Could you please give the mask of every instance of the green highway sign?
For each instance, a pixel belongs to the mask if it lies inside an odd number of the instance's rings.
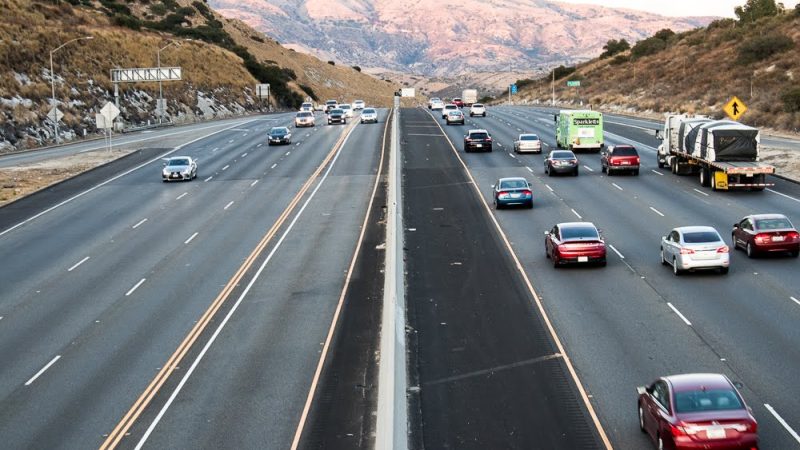
[[[567,81],[567,86],[570,87],[579,87],[580,85],[580,81],[578,80],[569,80],[571,81]]]

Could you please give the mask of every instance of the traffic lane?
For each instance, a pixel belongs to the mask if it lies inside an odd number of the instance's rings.
[[[498,236],[494,234],[490,220],[446,141],[429,132],[416,137],[412,127],[433,122],[422,109],[404,109],[401,118],[401,133],[404,137],[403,154],[406,256],[408,272],[409,325],[414,331],[415,353],[412,357],[412,379],[418,380],[421,410],[412,421],[413,431],[427,448],[488,448],[501,447],[595,448],[601,445],[594,433],[592,424],[560,358],[553,356],[556,348]]]
[[[212,123],[202,123],[171,127],[157,130],[145,130],[128,134],[119,135],[115,134],[112,138],[112,145],[116,148],[126,148],[142,146],[177,146],[193,139],[197,133],[206,133],[233,126],[259,121],[284,121],[286,114],[265,116],[254,116],[216,121]],[[105,142],[101,139],[89,141],[70,143],[55,147],[51,147],[4,155],[0,156],[0,168],[10,167],[22,164],[29,164],[53,158],[99,150],[106,148]]]
[[[586,202],[587,204],[591,204],[594,209],[599,209],[599,211],[589,214],[581,208],[570,207],[576,203],[568,202],[569,207],[562,208],[561,220],[569,221],[580,220],[582,219],[576,216],[581,214],[583,218],[590,217],[596,217],[602,215],[602,211],[611,211],[615,214],[619,214],[619,204],[610,191],[607,195],[598,195]],[[540,202],[535,201],[535,209],[542,213],[536,217],[551,217],[555,215],[548,208],[549,201],[552,201],[551,197],[557,197],[562,189],[559,189],[558,185],[561,180],[557,179],[553,180],[547,179],[548,184],[556,187],[555,192],[551,195],[547,194],[548,190],[543,189],[539,189],[540,192],[544,192],[544,198],[540,197]],[[513,170],[509,167],[503,175],[495,174],[489,174],[483,177],[480,175],[482,171],[488,171],[492,169],[486,169],[485,164],[481,164],[480,167],[473,171],[477,179],[483,179],[486,186],[487,198],[490,201],[489,193],[490,185],[497,177],[504,176],[527,176],[530,180],[530,174],[527,174],[520,168]],[[631,231],[628,227],[620,233],[618,227],[612,225],[608,228],[618,231],[614,233],[606,232],[606,236],[612,246],[616,240],[618,247],[623,248],[618,242],[629,242],[633,240],[629,235]],[[520,236],[531,235],[531,228],[530,223],[526,220],[522,220],[519,225],[519,229],[515,232],[509,233],[515,243],[519,245],[525,245],[528,241]],[[577,186],[578,180],[569,179],[564,181],[561,184],[573,186],[577,192],[582,193],[587,191],[587,186]],[[642,295],[635,291],[627,293],[618,293],[612,296],[615,298],[625,298],[623,299],[634,298],[641,299]],[[613,216],[596,222],[602,229],[606,225],[615,223]],[[616,223],[634,223],[637,219],[637,215],[633,214],[631,217],[623,218],[619,218]],[[646,248],[651,245],[648,244],[651,238],[646,236],[639,240],[638,248],[642,247]],[[715,360],[715,352],[710,348],[705,352],[710,354],[705,359],[710,362]],[[671,359],[678,362],[686,358],[686,354],[679,352]],[[680,322],[672,312],[663,307],[663,301],[661,301],[662,311],[676,318],[676,324],[680,325]],[[652,287],[648,288],[653,291],[654,301],[658,301],[660,297],[660,292]],[[623,249],[622,251],[627,259],[627,261],[635,261],[636,256],[632,256]],[[782,435],[779,429],[775,429],[772,438],[775,443],[774,439],[779,439]],[[697,371],[697,367],[684,365],[685,368],[680,371]],[[549,221],[541,225],[540,229],[545,230],[553,225]],[[618,285],[614,284],[613,286],[606,287],[611,293],[619,289]],[[615,324],[614,329],[622,327],[626,322],[624,319],[622,322]],[[653,255],[642,255],[643,260],[651,260]],[[638,318],[638,322],[632,323],[647,323],[647,319]],[[761,414],[762,419],[771,420],[768,414]],[[636,305],[624,305],[625,310],[636,307]],[[610,259],[616,257],[615,252],[609,251]],[[729,369],[718,365],[716,369],[725,369],[720,371],[729,371]],[[586,293],[580,293],[577,298],[586,298]],[[627,275],[633,275],[634,281],[637,277],[635,271]],[[559,287],[553,295],[560,295],[557,293],[562,292]],[[653,214],[651,222],[656,220],[657,215]],[[611,276],[610,279],[618,280],[619,276]],[[566,317],[576,317],[575,313],[571,313]],[[626,318],[625,314],[620,313],[618,317]],[[651,229],[651,226],[647,225],[641,229]],[[565,279],[563,283],[555,283],[561,285],[568,283]],[[689,345],[684,348],[692,349],[693,345]],[[465,158],[471,158],[473,155],[465,155]],[[616,348],[623,348],[616,346],[610,346],[611,349]],[[512,214],[510,210],[508,213],[504,211],[502,214]],[[698,339],[696,343],[702,343],[702,339]],[[528,215],[520,210],[519,214]],[[589,281],[588,285],[597,285]],[[603,387],[599,389],[605,391],[607,387]],[[612,191],[619,191],[615,188],[611,188]],[[637,245],[634,241],[632,246],[637,247]],[[665,333],[667,337],[673,333]],[[641,216],[643,211],[636,213]],[[594,188],[594,191],[603,190]],[[546,203],[540,208],[542,202]],[[765,412],[762,407],[760,412]],[[610,410],[613,414],[614,407]],[[624,416],[619,418],[624,421]],[[549,298],[546,293],[545,299]],[[588,178],[581,176],[585,180]],[[539,283],[540,288],[543,283]],[[624,354],[619,356],[624,358]],[[623,391],[618,394],[623,395]],[[776,424],[773,420],[772,425]],[[630,179],[636,179],[634,176]],[[533,240],[539,240],[534,237]],[[604,274],[602,278],[607,277]],[[644,353],[646,356],[650,353]],[[635,266],[634,262],[630,263]],[[656,239],[654,235],[652,239]],[[580,342],[579,338],[576,342]],[[649,273],[647,278],[650,278]],[[601,376],[600,379],[605,379]],[[639,383],[644,383],[640,380]],[[600,353],[605,355],[607,353]]]
[[[320,343],[324,341],[344,283],[344,275],[351,259],[378,169],[383,126],[359,125],[350,137],[329,175],[298,221],[217,339],[147,440],[147,445],[159,448],[185,446],[196,448],[285,448],[290,446],[319,356]],[[126,441],[132,445],[139,440],[160,409],[151,407],[141,418]]]
[[[149,238],[149,244],[146,237],[141,241],[132,242],[133,249],[142,249],[153,248],[152,242],[160,244],[143,257],[139,255],[138,260],[147,259],[147,255],[153,254],[153,257],[146,261],[139,267],[134,263],[119,263],[128,259],[128,252],[117,252],[110,262],[103,261],[100,257],[98,262],[101,267],[109,268],[114,273],[127,273],[148,274],[150,269],[153,273],[166,272],[162,277],[167,280],[164,288],[159,288],[157,278],[148,276],[147,282],[139,286],[133,283],[139,279],[137,275],[124,286],[116,285],[110,286],[106,283],[91,283],[86,290],[91,291],[91,287],[97,287],[112,289],[116,287],[120,291],[115,293],[102,292],[96,295],[92,292],[83,292],[73,297],[70,293],[69,298],[80,298],[92,303],[93,313],[87,315],[91,317],[98,317],[94,323],[107,323],[111,321],[113,325],[108,329],[111,337],[107,334],[103,336],[103,341],[99,345],[107,345],[111,348],[96,349],[97,343],[92,351],[88,352],[92,355],[104,355],[106,360],[110,359],[120,348],[141,346],[140,342],[134,340],[123,332],[118,332],[117,329],[126,330],[125,326],[129,326],[130,319],[118,318],[111,320],[108,316],[113,316],[114,312],[128,296],[121,293],[135,285],[136,289],[131,295],[147,293],[148,287],[158,294],[167,294],[171,297],[178,298],[187,297],[186,292],[192,292],[196,290],[204,292],[216,292],[228,277],[224,275],[218,281],[207,274],[221,273],[219,268],[224,266],[224,261],[219,259],[219,255],[228,255],[237,266],[250,249],[246,247],[241,251],[230,251],[238,243],[247,242],[241,238],[252,232],[254,224],[258,224],[258,219],[269,217],[273,219],[277,215],[277,211],[273,214],[263,214],[262,210],[256,209],[245,209],[252,212],[254,216],[243,220],[239,226],[233,227],[228,223],[223,227],[213,225],[209,228],[225,234],[227,241],[224,245],[216,247],[200,247],[209,249],[208,255],[202,254],[195,256],[194,252],[191,257],[182,257],[181,252],[174,250],[163,243],[168,241],[166,237],[174,234],[180,234],[180,238],[168,243],[176,246],[180,249],[185,243],[184,239],[192,236],[189,229],[182,231],[168,224],[162,230],[156,227],[152,228],[155,238]],[[55,333],[62,328],[54,327],[59,329],[54,331],[48,330],[49,334],[54,336],[46,336],[43,340],[40,336],[37,344],[43,341],[48,345],[58,345],[85,339],[86,336],[79,335],[75,338],[71,333],[76,333],[73,329],[66,332],[67,336]],[[188,321],[185,325],[190,326],[192,320],[199,316],[198,307],[208,306],[209,298],[202,297],[199,304],[192,304],[188,311],[176,311],[174,324],[181,323],[181,320]],[[180,262],[186,259],[190,261],[196,258],[202,261],[215,261],[201,272],[196,272],[195,268],[183,269],[189,272],[172,275],[167,268],[176,267],[180,270],[186,265]],[[176,330],[174,334],[165,338],[154,331],[146,336],[162,342],[169,342],[168,347],[174,348],[182,335],[181,332],[182,328],[176,325],[175,328],[169,328],[159,331],[168,333],[172,330]],[[272,189],[266,192],[268,197],[274,199],[280,199],[282,195],[286,195],[285,179],[277,179]],[[164,316],[171,317],[169,313],[158,309],[161,303],[144,302],[143,306],[156,306],[156,310],[140,314],[146,323],[149,318]],[[147,361],[147,365],[142,367],[137,371],[132,371],[133,374],[152,373],[152,369],[163,362],[167,357],[161,356],[152,361]],[[79,362],[77,368],[90,367],[98,367],[103,365],[103,357],[97,357],[101,361]],[[119,413],[109,415],[101,412],[101,408],[94,408],[90,411],[98,411],[98,418],[119,417]],[[64,361],[68,361],[65,354],[64,359],[58,367],[65,367],[64,372],[69,373]],[[42,422],[33,419],[27,423],[35,427]],[[62,307],[65,302],[54,302],[52,308]],[[103,404],[110,406],[118,406],[112,399]],[[180,303],[192,303],[194,296],[189,295],[187,300]],[[170,257],[159,255],[161,246]],[[36,401],[25,403],[33,405],[34,415],[36,415]],[[81,386],[90,392],[95,389],[91,386]],[[75,321],[85,320],[85,316],[81,314]],[[142,353],[138,347],[131,353],[136,354]],[[108,300],[115,299],[115,304],[108,305]],[[43,357],[46,352],[40,352],[43,354],[36,353],[35,356]],[[69,391],[76,391],[76,389],[61,389],[62,392]],[[78,312],[83,313],[87,307],[83,306]],[[35,334],[35,329],[32,325],[28,329]],[[221,211],[225,208],[220,204],[220,208],[213,211]],[[224,272],[228,274],[233,272],[233,267],[229,270]],[[40,433],[32,432],[29,436],[36,436]],[[191,277],[200,278],[199,282],[191,283],[196,280]],[[73,324],[68,320],[62,320],[68,325]],[[13,382],[15,378],[2,377]],[[76,397],[81,398],[82,393],[75,393]],[[131,261],[137,261],[137,257],[131,257]],[[266,229],[269,225],[265,223],[262,229]],[[262,189],[270,183],[260,185]],[[73,313],[72,307],[66,312]],[[120,284],[124,284],[126,280],[120,280]],[[125,403],[129,404],[132,400],[118,403]],[[89,427],[88,429],[97,429],[97,427]],[[67,404],[75,404],[68,400]],[[202,281],[208,284],[202,286]],[[135,385],[135,378],[131,384]],[[207,211],[211,209],[206,205]],[[201,237],[195,244],[202,240]],[[113,259],[122,257],[124,259]],[[52,354],[58,352],[53,350]],[[75,306],[75,310],[80,309]],[[84,327],[88,328],[84,322]],[[43,408],[38,408],[40,412]],[[115,373],[114,377],[119,376]],[[137,338],[141,340],[142,336]],[[142,385],[139,390],[143,389]]]

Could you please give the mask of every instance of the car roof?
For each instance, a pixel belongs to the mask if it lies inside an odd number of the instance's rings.
[[[468,134],[477,133],[487,133],[488,135],[488,131],[485,129],[470,129],[469,131],[468,129]]]
[[[339,104],[339,106],[340,108],[351,107],[351,105],[346,103],[344,104]]]
[[[630,148],[634,149],[636,148],[632,145],[628,144],[618,144],[620,145],[615,145],[611,147],[615,149],[618,148]]]
[[[538,137],[538,135],[534,133],[521,133],[519,136],[520,138],[524,136],[531,136]]]
[[[591,227],[596,228],[596,226],[591,222],[566,222],[562,223],[558,223],[557,226],[562,229],[567,228],[574,228]]]
[[[189,156],[173,156],[166,158],[169,161],[177,159],[193,159]]]
[[[506,178],[501,178],[500,177],[499,182],[516,181],[523,181],[527,182],[527,179],[523,177],[504,177]]]
[[[732,385],[725,375],[710,373],[695,373],[693,374],[686,374],[674,375],[663,377],[672,387],[675,392],[680,392],[696,390],[704,388],[709,389],[722,389],[731,388]]]
[[[456,104],[452,103],[449,103],[444,106],[447,107],[452,106],[457,108],[458,106]]]
[[[673,230],[679,231],[682,234],[696,232],[705,232],[710,231],[717,232],[716,228],[709,226],[683,226],[681,227],[677,227]]]
[[[767,214],[754,214],[746,217],[754,220],[775,219],[788,219],[786,215],[773,213],[769,213]]]

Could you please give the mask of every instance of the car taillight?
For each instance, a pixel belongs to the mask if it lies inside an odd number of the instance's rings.
[[[726,244],[725,246],[722,246],[717,249],[717,253],[727,253],[729,252],[729,248]]]
[[[640,162],[640,158],[638,157],[635,158],[635,163],[638,165]]]
[[[523,191],[523,195],[527,197],[532,196],[532,191],[528,190],[524,190],[526,191]]]
[[[492,138],[490,137],[488,137],[487,136],[486,141],[491,142],[492,140]]]
[[[788,232],[786,235],[786,239],[791,240],[795,240],[800,239],[800,233],[793,231],[792,232]]]
[[[611,161],[612,165],[620,165],[621,162],[617,159],[612,158]]]
[[[687,436],[686,428],[681,425],[676,425],[670,424],[670,431],[673,437],[678,437]]]
[[[501,198],[503,198],[508,196],[508,192],[502,191],[498,193],[498,197]]]
[[[693,254],[696,252],[692,249],[688,248],[681,248],[680,253],[681,254]]]
[[[745,432],[756,433],[757,431],[757,424],[754,422],[747,422],[743,423],[738,423],[727,425],[731,428],[741,433]]]
[[[765,234],[761,233],[763,234],[757,234],[754,239],[756,243],[760,244],[764,244],[770,241],[770,234]]]
[[[571,162],[569,163],[576,164],[578,163],[578,160],[576,159],[573,159],[569,161]]]

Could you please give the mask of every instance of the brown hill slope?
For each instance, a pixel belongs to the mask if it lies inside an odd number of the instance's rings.
[[[631,110],[661,113],[670,111],[699,113],[720,117],[724,115],[722,108],[733,95],[738,97],[750,108],[739,120],[755,126],[798,132],[800,128],[800,60],[797,53],[800,48],[800,13],[792,9],[778,16],[763,18],[754,23],[742,24],[731,19],[719,20],[704,28],[674,35],[665,40],[665,49],[646,56],[632,57],[631,50],[606,59],[595,59],[577,66],[577,72],[556,80],[556,102],[563,104],[577,104],[581,101],[606,110]],[[531,102],[549,103],[551,99],[551,76],[536,80],[521,80],[520,100]],[[580,90],[566,87],[566,80],[581,80]]]

